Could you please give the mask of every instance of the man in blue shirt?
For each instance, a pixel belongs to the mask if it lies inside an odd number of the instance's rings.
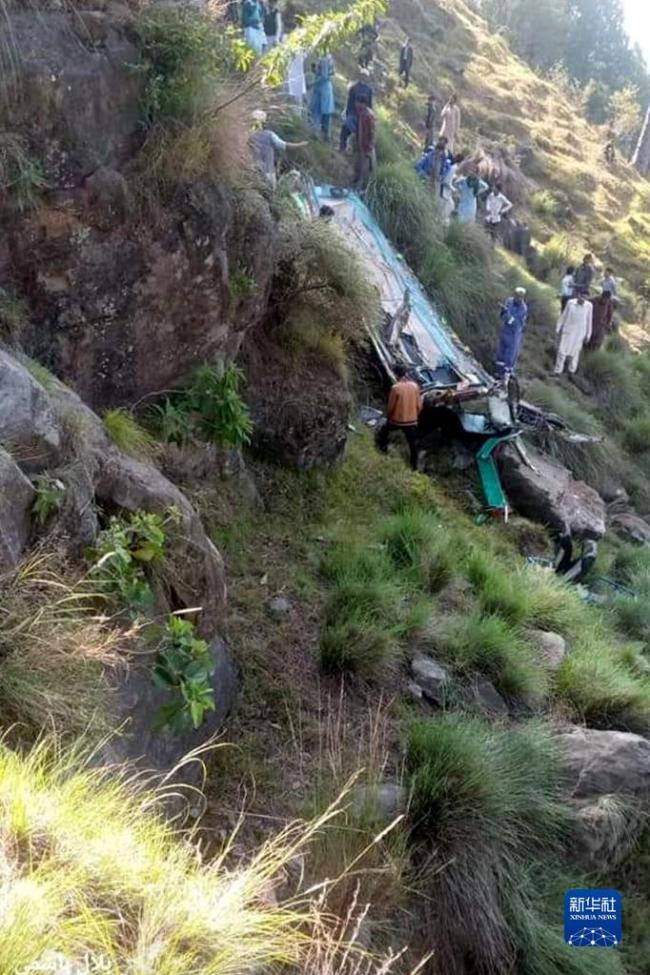
[[[525,300],[526,290],[522,287],[517,287],[513,296],[506,301],[501,310],[501,318],[502,328],[497,351],[496,360],[497,377],[505,382],[515,370],[520,352],[524,332],[527,326],[528,316],[528,307]]]
[[[369,82],[370,73],[366,69],[360,68],[358,74],[358,79],[349,88],[343,123],[340,134],[340,151],[345,153],[349,137],[357,132],[357,104],[363,104],[372,109],[374,91]]]

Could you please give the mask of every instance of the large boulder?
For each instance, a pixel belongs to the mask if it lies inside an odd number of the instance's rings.
[[[525,632],[528,640],[531,644],[540,663],[552,669],[557,669],[565,658],[567,651],[567,647],[566,640],[559,634],[550,631],[546,631],[535,629],[530,629]]]
[[[85,175],[101,165],[115,165],[125,161],[142,138],[141,105],[144,75],[133,68],[139,60],[138,50],[132,40],[129,28],[110,20],[103,13],[70,11],[16,9],[13,5],[0,21],[0,45],[8,54],[14,97],[5,100],[2,111],[4,126],[27,135],[32,152],[42,165],[49,187],[68,187],[80,184]]]
[[[170,692],[159,688],[152,682],[150,664],[137,664],[130,667],[125,679],[114,682],[111,706],[116,725],[120,728],[120,733],[109,740],[100,755],[101,762],[121,762],[128,761],[145,768],[166,773],[176,768],[189,753],[215,737],[231,712],[237,697],[238,675],[231,656],[223,641],[216,638],[209,643],[215,670],[211,680],[216,710],[207,712],[203,723],[199,729],[190,729],[181,733],[157,726],[161,708],[170,701]],[[183,781],[196,782],[199,778],[199,766],[195,764],[178,774]]]
[[[650,523],[635,512],[631,511],[610,514],[609,524],[614,530],[628,539],[639,544],[650,544]]]
[[[45,388],[30,373],[25,367],[9,354],[0,350],[0,443],[8,448],[23,470],[30,472],[37,472],[58,462],[61,456],[61,437],[60,426]]]
[[[6,451],[0,449],[0,572],[15,567],[28,540],[30,532],[30,510],[36,495],[32,485]]]
[[[569,470],[555,461],[533,450],[527,450],[529,465],[524,461],[521,455],[515,448],[507,446],[498,457],[501,478],[512,506],[522,515],[558,531],[569,530],[572,536],[578,539],[601,539],[606,532],[605,504],[596,491],[582,481],[575,480]]]
[[[578,727],[574,727],[569,731],[560,733],[557,737],[563,764],[566,788],[573,799],[588,799],[606,795],[627,796],[646,799],[650,797],[650,741],[636,734],[616,731],[604,731]]]

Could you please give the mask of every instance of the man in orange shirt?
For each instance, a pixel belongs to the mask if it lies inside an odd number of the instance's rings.
[[[418,461],[417,430],[419,416],[422,409],[422,397],[419,386],[413,381],[408,379],[406,366],[399,364],[393,369],[398,380],[391,388],[388,402],[386,422],[379,432],[377,443],[379,450],[383,453],[387,453],[389,437],[392,431],[402,430],[409,445],[411,466],[413,470],[417,470]]]

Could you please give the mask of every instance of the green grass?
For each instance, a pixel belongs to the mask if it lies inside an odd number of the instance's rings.
[[[631,454],[646,453],[650,450],[650,416],[642,416],[626,422],[623,433],[623,442],[625,447]]]
[[[454,540],[451,532],[444,526],[439,517],[431,513],[412,507],[404,510],[392,517],[385,525],[382,536],[389,556],[397,569],[406,570],[409,576],[425,591],[434,593],[443,588],[452,579],[454,566]]]
[[[559,803],[558,764],[550,738],[541,726],[497,731],[485,722],[465,716],[450,716],[413,722],[408,730],[407,763],[412,792],[410,815],[414,841],[422,847],[418,861],[426,860],[427,851],[435,851],[432,867],[440,866],[428,879],[427,898],[432,907],[426,912],[429,936],[435,938],[436,954],[441,970],[459,972],[458,945],[463,944],[463,962],[478,970],[508,971],[513,942],[510,917],[514,900],[534,913],[536,905],[523,894],[519,880],[523,871],[559,848],[560,838],[569,821],[569,814]],[[484,906],[479,927],[472,923],[477,895]]]
[[[570,635],[579,630],[588,612],[580,601],[576,592],[549,573],[521,563],[507,567],[485,551],[474,548],[467,561],[467,574],[478,595],[480,604],[484,612],[499,614],[512,623],[556,631],[564,635]]]
[[[367,193],[368,205],[384,231],[414,269],[418,269],[427,251],[441,237],[439,214],[429,186],[417,176],[411,163],[406,162],[380,164],[369,184]]]
[[[71,962],[89,957],[114,971],[137,970],[145,959],[155,958],[156,971],[174,973],[191,971],[199,975],[236,975],[287,966],[309,972],[316,949],[334,948],[329,920],[310,897],[273,901],[267,895],[290,862],[303,854],[318,825],[290,827],[254,852],[246,864],[225,867],[225,854],[204,862],[191,833],[176,837],[168,823],[155,815],[152,794],[117,772],[87,768],[78,754],[61,753],[56,743],[41,742],[26,758],[4,746],[0,750],[0,791],[4,813],[4,842],[12,854],[5,871],[5,909],[0,920],[0,968],[8,972],[36,966],[53,946]]]
[[[122,408],[116,408],[105,412],[103,418],[105,430],[112,441],[120,450],[138,459],[150,459],[156,455],[157,443],[154,437],[136,421],[133,415],[129,410]]]
[[[613,640],[609,633],[592,632],[585,634],[561,664],[556,677],[556,691],[560,698],[569,705],[575,718],[593,727],[612,728],[645,732],[650,728],[650,680],[634,673],[629,656]]]
[[[474,614],[442,621],[434,639],[436,650],[462,674],[481,673],[490,680],[502,694],[515,696],[533,692],[544,693],[548,685],[548,677],[543,667],[536,662],[532,648],[521,635],[505,620],[499,616]]]

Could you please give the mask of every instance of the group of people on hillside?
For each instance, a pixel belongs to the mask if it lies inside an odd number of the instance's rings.
[[[424,123],[425,137],[423,153],[415,168],[420,177],[431,182],[434,194],[437,199],[443,223],[448,225],[454,213],[459,222],[472,224],[476,222],[480,201],[484,207],[484,223],[491,237],[496,239],[504,217],[512,208],[513,204],[505,195],[499,183],[489,184],[479,176],[478,171],[467,169],[465,152],[456,152],[455,147],[459,138],[461,123],[461,111],[457,95],[453,92],[441,113],[439,134],[435,143],[436,106],[433,94],[427,99]]]
[[[561,283],[561,307],[556,329],[558,340],[554,371],[555,375],[562,375],[566,368],[570,374],[576,374],[583,348],[598,350],[613,327],[614,304],[617,299],[618,285],[611,269],[607,268],[601,283],[599,295],[591,297],[596,273],[593,256],[587,253],[580,265],[568,267]],[[503,305],[501,311],[501,329],[496,358],[497,376],[506,381],[515,371],[528,321],[529,310],[526,300],[526,290],[520,286]]]

